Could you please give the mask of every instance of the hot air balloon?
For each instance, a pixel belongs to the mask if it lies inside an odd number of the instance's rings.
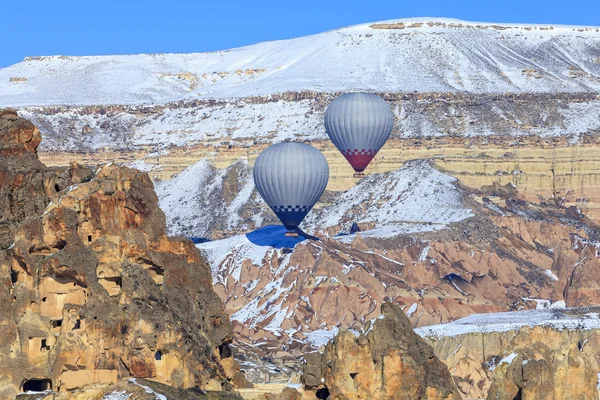
[[[321,196],[325,189],[328,181],[329,171],[328,163],[322,153],[315,148],[307,144],[291,142],[286,142],[273,145],[262,151],[256,160],[253,173],[255,185],[262,197],[287,229],[286,236],[297,236],[297,230],[298,226]]]
[[[390,136],[393,127],[394,117],[389,105],[380,97],[374,94],[364,93],[348,93],[335,98],[326,109],[324,119],[326,131],[330,139],[355,170],[354,177],[363,177],[365,169]]]

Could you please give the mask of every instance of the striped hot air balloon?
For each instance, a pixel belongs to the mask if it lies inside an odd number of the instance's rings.
[[[354,177],[362,177],[365,169],[390,136],[393,127],[394,117],[389,105],[380,97],[374,94],[364,93],[348,93],[335,98],[326,109],[324,119],[326,131],[330,139],[355,170]]]
[[[297,236],[295,232],[301,222],[321,196],[325,189],[329,178],[329,169],[327,161],[321,152],[308,144],[289,142],[273,145],[262,151],[256,160],[253,173],[255,185],[264,200],[288,230],[287,236]]]

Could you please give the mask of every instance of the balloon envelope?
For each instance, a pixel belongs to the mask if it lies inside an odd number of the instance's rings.
[[[334,99],[327,108],[325,114],[325,128],[330,139],[357,172],[362,172],[385,143],[391,134],[394,120],[393,114],[388,104],[380,97],[374,94],[364,93],[347,93]]]
[[[327,161],[321,152],[312,146],[301,143],[287,142],[273,145],[262,151],[255,162],[253,174],[256,187],[262,197],[288,230],[295,230],[323,193],[327,184],[329,175],[329,169]]]

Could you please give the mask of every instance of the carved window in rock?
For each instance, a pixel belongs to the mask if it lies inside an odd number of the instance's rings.
[[[23,382],[22,389],[24,392],[31,391],[39,392],[41,391],[52,390],[52,382],[50,379],[42,378],[40,379],[29,379]]]

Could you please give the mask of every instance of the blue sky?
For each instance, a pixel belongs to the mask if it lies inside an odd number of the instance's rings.
[[[172,1],[112,1],[34,0],[30,1],[0,0],[2,19],[0,23],[0,35],[2,42],[0,49],[0,68],[19,62],[27,55],[82,55],[212,51],[241,46],[268,40],[292,38],[354,24],[388,19],[421,16],[458,18],[472,21],[568,24],[600,26],[600,0],[545,1],[533,0],[489,0],[468,1],[386,0],[340,1],[336,0],[272,1],[248,0]]]

